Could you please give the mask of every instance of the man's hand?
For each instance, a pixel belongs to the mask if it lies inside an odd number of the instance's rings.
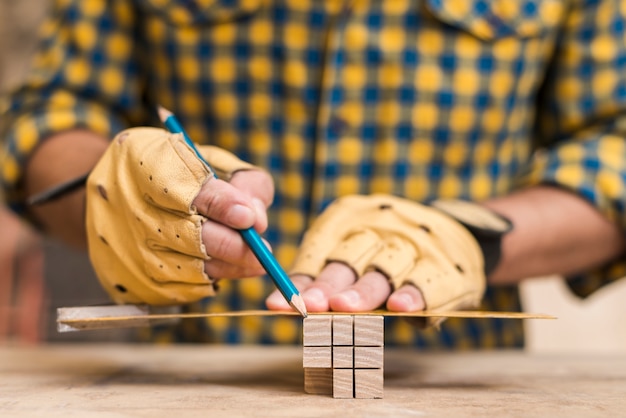
[[[301,291],[308,311],[368,311],[384,305],[391,311],[439,310],[478,306],[485,288],[482,252],[474,237],[456,220],[436,209],[391,196],[375,195],[371,196],[348,196],[337,200],[316,220],[305,236],[292,272],[294,282]],[[276,291],[266,300],[269,309],[282,310],[290,308]]]
[[[87,188],[86,224],[91,261],[103,286],[118,303],[174,304],[191,302],[215,293],[215,279],[245,277],[262,274],[264,270],[235,229],[253,228],[262,233],[267,226],[266,208],[273,199],[273,184],[269,174],[240,160],[225,151],[210,147],[199,147],[200,151],[222,178],[216,180],[211,169],[201,162],[180,135],[153,128],[135,128],[123,132],[115,138],[89,177]]]

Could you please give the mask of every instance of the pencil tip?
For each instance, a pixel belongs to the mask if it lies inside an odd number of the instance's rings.
[[[165,122],[165,121],[168,117],[172,115],[172,112],[163,107],[159,105],[157,107],[157,112],[161,122]]]
[[[305,319],[308,315],[305,303],[300,295],[293,295],[289,303],[292,307],[302,315]]]

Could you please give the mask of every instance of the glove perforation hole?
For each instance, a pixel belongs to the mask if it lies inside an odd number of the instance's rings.
[[[455,268],[461,273],[465,273],[465,272],[462,266],[458,264],[455,264]]]
[[[159,267],[161,269],[163,269],[163,264],[160,264]]]
[[[151,181],[153,180],[153,176],[151,174],[149,177],[150,182]]]
[[[387,210],[392,208],[393,207],[389,204],[381,204],[379,207],[380,210]]]
[[[181,266],[179,265],[176,266],[178,270],[181,270]]]
[[[100,235],[99,237],[102,242],[107,245],[109,245],[107,241],[104,237]]]
[[[427,233],[431,234],[431,230],[428,226],[424,225],[419,225],[419,228],[426,232]]]
[[[160,228],[157,229],[160,234],[162,232]]]
[[[178,234],[176,234],[176,238],[178,238],[179,240],[180,236],[179,234]]]
[[[168,194],[166,193],[168,193],[168,188],[164,188],[164,193]]]
[[[120,284],[116,284],[115,286],[116,290],[117,290],[122,293],[126,293],[127,291],[127,290],[124,286]]]

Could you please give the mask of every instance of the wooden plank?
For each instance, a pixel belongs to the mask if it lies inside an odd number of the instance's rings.
[[[303,368],[332,368],[332,357],[331,346],[321,347],[303,346]]]
[[[350,316],[333,315],[332,318],[333,323],[332,324],[332,344],[335,346],[342,346],[340,345],[351,346],[354,344],[353,335],[353,320],[354,316],[350,315]]]
[[[331,395],[333,394],[333,368],[312,368],[308,367],[304,369],[304,388],[305,392],[310,394]]]
[[[353,377],[354,369],[333,369],[333,398],[354,398],[354,382]]]
[[[383,398],[383,369],[354,369],[354,397],[362,399],[378,399]]]
[[[319,315],[317,316],[310,316],[303,319],[303,346],[332,346],[332,315]]]
[[[383,316],[354,316],[354,346],[384,346],[384,320]]]
[[[59,327],[61,332],[95,329],[101,329],[142,326],[146,323],[137,320],[146,320],[151,324],[157,320],[174,320],[190,318],[208,318],[258,316],[300,316],[298,312],[292,311],[246,310],[242,311],[182,313],[147,313],[143,315],[127,315],[105,316],[93,315],[89,316],[73,315],[69,314],[70,311],[88,309],[92,307],[67,307],[58,309],[69,311],[66,315],[60,317],[57,310],[57,324],[69,325],[66,327]],[[515,319],[556,319],[555,316],[537,313],[511,312],[477,311],[452,311],[432,312],[428,311],[408,312],[393,312],[377,310],[376,311],[353,313],[355,312],[333,312],[332,316],[352,316],[356,317],[375,316],[441,318],[492,318]],[[309,312],[309,318],[329,314],[313,313]],[[136,306],[134,305],[121,305],[125,306]]]
[[[384,347],[380,346],[376,347],[367,347],[356,346],[354,349],[354,368],[359,369],[367,369],[372,368],[374,369],[383,368],[384,364]]]
[[[354,369],[354,347],[350,346],[332,346],[333,358],[332,360],[333,364],[333,368],[347,368]]]
[[[89,328],[83,328],[79,325],[75,324],[74,320],[87,320],[95,317],[108,319],[118,317],[125,317],[118,322],[128,326],[149,326],[150,322],[145,317],[149,312],[149,307],[141,305],[107,305],[105,306],[95,306],[64,308],[62,307],[57,309],[57,331],[64,332],[79,331],[83,329],[97,329],[115,327],[116,323],[115,321],[92,323]]]

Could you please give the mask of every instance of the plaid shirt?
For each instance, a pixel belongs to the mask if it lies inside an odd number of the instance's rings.
[[[287,266],[293,258],[304,229],[335,197],[348,194],[391,193],[419,202],[442,197],[480,201],[522,186],[543,183],[557,184],[584,196],[611,219],[626,227],[626,32],[626,3],[620,0],[377,0],[207,0],[185,1],[153,0],[58,0],[51,19],[43,27],[43,42],[26,83],[5,102],[2,133],[6,146],[1,172],[11,205],[20,211],[20,177],[28,155],[46,135],[81,125],[110,137],[127,126],[159,124],[153,110],[157,102],[174,111],[195,141],[216,144],[257,165],[265,167],[274,175],[277,191],[266,236],[273,245],[279,260]],[[460,348],[522,346],[522,322],[495,320],[447,320],[440,331],[417,331],[402,320],[387,323],[387,342],[433,347]],[[247,318],[190,322],[176,330],[178,339],[251,342],[297,342],[299,337],[298,322],[291,318],[264,319]],[[194,308],[215,310],[258,309],[273,287],[269,279],[224,282],[220,295]],[[617,263],[568,283],[582,297],[625,273],[624,264]],[[521,310],[516,287],[489,288],[482,309]],[[164,332],[155,338],[172,338]]]

